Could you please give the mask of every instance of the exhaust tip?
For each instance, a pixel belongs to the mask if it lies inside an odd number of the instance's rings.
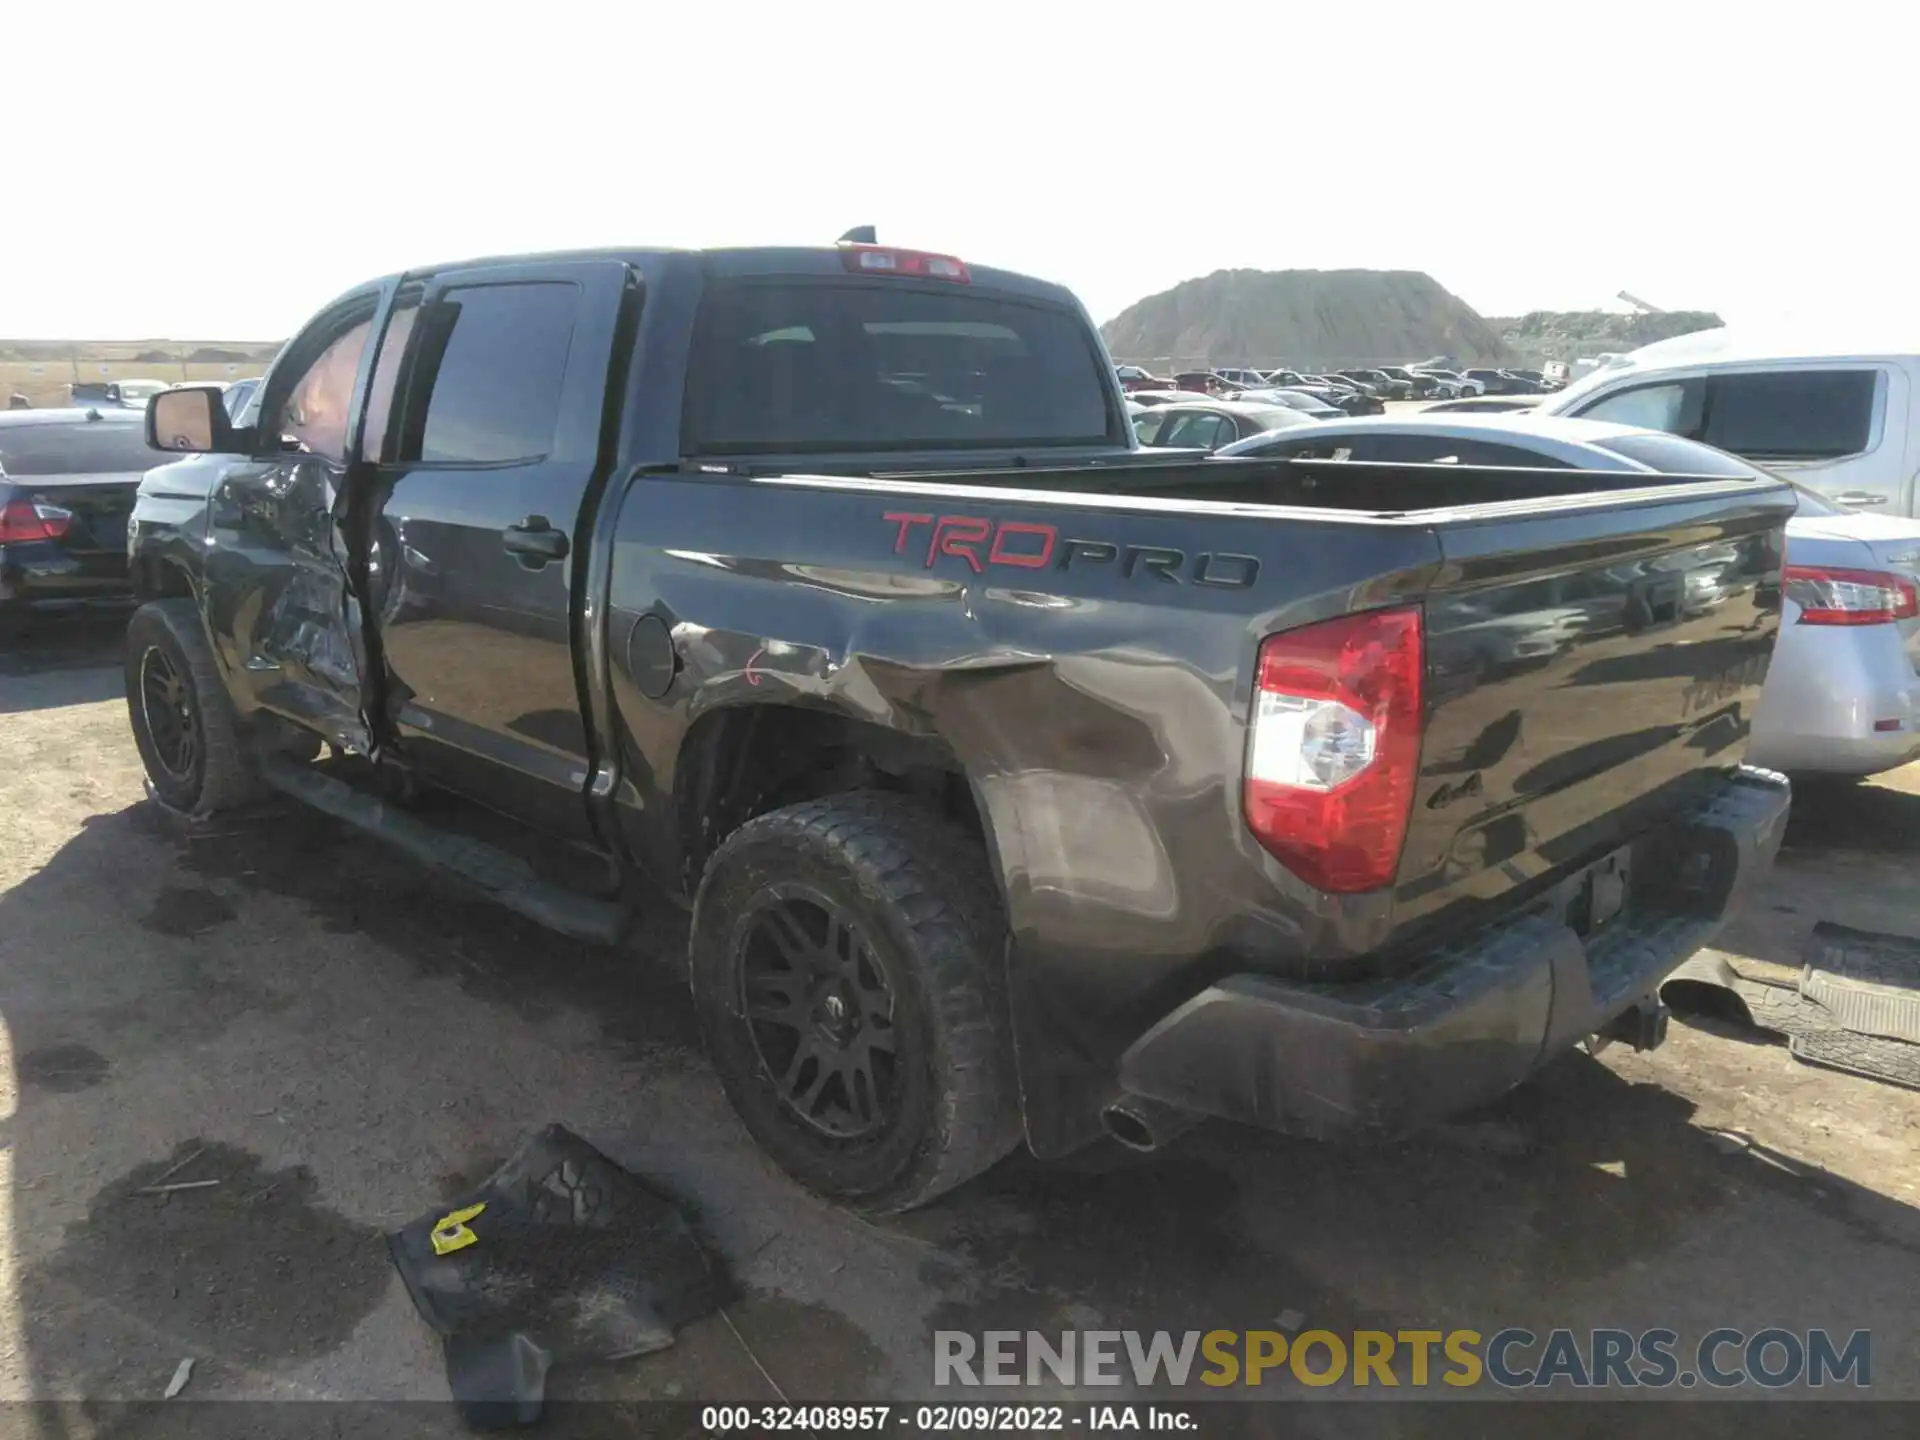
[[[1200,1115],[1142,1097],[1129,1097],[1104,1108],[1101,1117],[1107,1135],[1124,1146],[1141,1154],[1158,1150],[1199,1122]]]
[[[1151,1128],[1139,1117],[1118,1106],[1112,1106],[1103,1112],[1103,1122],[1107,1135],[1128,1148],[1142,1153],[1154,1151],[1158,1145]]]

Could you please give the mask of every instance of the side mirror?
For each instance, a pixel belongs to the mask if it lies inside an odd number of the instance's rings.
[[[173,453],[237,453],[235,432],[225,408],[223,394],[218,388],[187,386],[162,391],[149,402],[145,414],[146,439],[150,448]]]

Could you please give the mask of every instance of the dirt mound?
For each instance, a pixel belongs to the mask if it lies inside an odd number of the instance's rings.
[[[1226,270],[1189,281],[1138,302],[1101,328],[1116,360],[1321,367],[1414,361],[1445,355],[1462,364],[1504,364],[1512,359],[1499,334],[1481,316],[1423,272],[1356,270]]]

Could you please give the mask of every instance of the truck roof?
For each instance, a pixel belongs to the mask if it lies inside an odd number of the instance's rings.
[[[349,296],[390,280],[421,277],[473,266],[572,261],[614,261],[626,264],[650,280],[667,277],[680,264],[694,264],[710,276],[736,278],[783,275],[845,275],[845,246],[759,246],[698,249],[663,247],[608,247],[474,257],[415,267],[370,281],[347,292]],[[1065,286],[1006,270],[979,265],[964,257],[955,257],[963,261],[971,287],[1040,301],[1077,307],[1079,302]],[[876,248],[915,253],[949,254],[915,247],[883,245]]]

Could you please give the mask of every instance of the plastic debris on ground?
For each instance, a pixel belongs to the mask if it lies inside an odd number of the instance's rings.
[[[549,1367],[641,1356],[670,1346],[678,1327],[713,1311],[728,1298],[724,1276],[703,1251],[676,1205],[561,1125],[550,1125],[535,1134],[477,1190],[422,1216],[388,1237],[390,1253],[422,1318],[442,1336],[450,1390],[466,1424],[479,1430],[530,1424],[540,1417]]]

